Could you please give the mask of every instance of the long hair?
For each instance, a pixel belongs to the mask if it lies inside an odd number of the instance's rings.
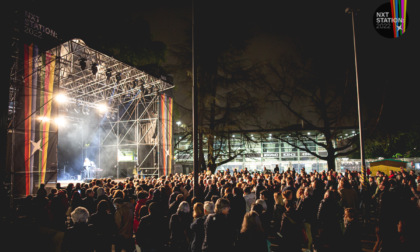
[[[247,231],[253,231],[260,232],[264,232],[264,230],[262,226],[260,218],[257,212],[253,211],[252,211],[245,213],[243,220],[241,230],[240,232],[243,233]]]
[[[182,201],[179,205],[177,211],[178,213],[182,212],[183,213],[189,213],[190,211],[190,207],[187,201]]]
[[[193,211],[193,218],[198,218],[204,216],[204,208],[203,203],[199,202],[198,202],[194,204]]]

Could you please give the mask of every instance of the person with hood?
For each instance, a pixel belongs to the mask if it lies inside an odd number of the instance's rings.
[[[117,197],[119,198],[115,198],[113,202],[116,210],[114,216],[115,223],[117,228],[115,247],[116,252],[122,251],[124,249],[127,251],[133,251],[135,247],[133,237],[134,210],[133,205],[129,202],[125,201],[121,198]]]

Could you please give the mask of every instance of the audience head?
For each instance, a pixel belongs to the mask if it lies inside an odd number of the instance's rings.
[[[266,201],[262,199],[257,199],[255,203],[261,205],[263,207],[263,211],[266,211],[267,209],[267,205]]]
[[[247,212],[244,216],[240,233],[244,233],[247,231],[255,231],[263,233],[264,231],[261,222],[260,218],[257,212],[253,211],[249,211],[251,212]]]
[[[193,218],[198,218],[204,216],[204,207],[203,203],[199,202],[198,202],[194,204],[193,209]]]
[[[140,207],[139,217],[140,219],[145,216],[148,215],[148,207],[146,205],[142,205],[141,209]]]
[[[229,212],[230,208],[230,204],[229,200],[228,200],[224,198],[218,198],[215,205],[217,215],[218,214],[223,214],[227,215]]]
[[[293,197],[293,192],[290,190],[286,190],[282,192],[282,196],[284,200],[291,200]]]
[[[71,218],[74,224],[75,223],[87,223],[89,218],[89,213],[87,209],[83,207],[78,207],[72,212],[71,213]]]
[[[258,214],[261,215],[263,212],[263,206],[259,204],[255,203],[252,203],[251,205],[251,209],[249,210],[254,211]]]
[[[213,201],[205,201],[204,204],[204,214],[206,215],[214,213],[215,205]]]
[[[107,200],[101,200],[97,205],[97,212],[100,213],[104,213],[109,212],[110,208],[109,203]]]
[[[182,201],[178,207],[177,212],[180,213],[189,213],[190,211],[190,207],[188,202],[186,201]]]
[[[274,200],[276,205],[283,205],[283,203],[282,194],[279,192],[275,192],[273,196],[274,196]]]

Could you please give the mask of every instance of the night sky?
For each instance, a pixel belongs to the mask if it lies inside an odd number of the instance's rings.
[[[345,14],[345,7],[351,7],[359,10],[355,18],[356,39],[361,100],[362,106],[374,106],[385,99],[384,118],[391,118],[397,125],[410,123],[418,117],[416,112],[418,108],[417,93],[419,82],[417,77],[420,39],[418,15],[418,1],[408,0],[409,25],[406,33],[399,38],[385,38],[376,31],[373,22],[374,11],[381,5],[390,1],[376,0],[346,0],[342,1],[251,1],[212,1],[207,3],[216,18],[228,12],[229,16],[226,22],[234,21],[242,24],[251,30],[254,37],[250,42],[247,57],[254,60],[273,60],[280,57],[286,52],[297,51],[306,58],[312,59],[319,67],[320,73],[338,82],[342,82],[346,72],[354,81],[355,77],[351,15]],[[164,43],[170,48],[188,39],[186,32],[191,28],[191,1],[182,0],[178,1],[161,0],[153,1],[84,1],[77,0],[68,2],[42,1],[42,4],[37,1],[29,1],[31,7],[49,26],[54,27],[63,39],[78,37],[84,40],[90,46],[89,41],[95,42],[94,31],[106,32],[118,36],[118,40],[130,43],[141,35],[135,31],[135,27],[129,23],[129,19],[143,19],[148,23],[153,39]],[[176,88],[175,100],[185,105],[191,105],[185,93],[191,90],[190,86]],[[167,55],[168,63],[172,60],[170,55]]]

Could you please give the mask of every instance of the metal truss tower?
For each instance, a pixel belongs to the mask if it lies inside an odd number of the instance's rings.
[[[117,152],[131,151],[134,157],[132,163],[134,171],[143,175],[150,175],[159,176],[159,160],[158,155],[161,148],[159,139],[159,100],[160,94],[175,87],[163,78],[158,78],[134,67],[128,65],[89,47],[80,39],[73,39],[47,51],[55,56],[56,63],[55,80],[58,80],[59,93],[64,93],[68,98],[68,104],[59,108],[59,115],[65,117],[71,121],[78,121],[82,120],[79,115],[90,110],[91,111],[105,105],[108,109],[104,114],[100,126],[101,132],[99,154],[99,167],[111,166],[103,162],[108,162],[109,158],[105,159],[106,153],[115,153],[115,164],[111,165],[118,169],[122,167]],[[13,113],[13,100],[9,113]],[[120,175],[117,169],[117,178]],[[14,98],[14,93],[9,95]],[[12,79],[19,73],[15,73]],[[54,95],[59,94],[54,91]]]

